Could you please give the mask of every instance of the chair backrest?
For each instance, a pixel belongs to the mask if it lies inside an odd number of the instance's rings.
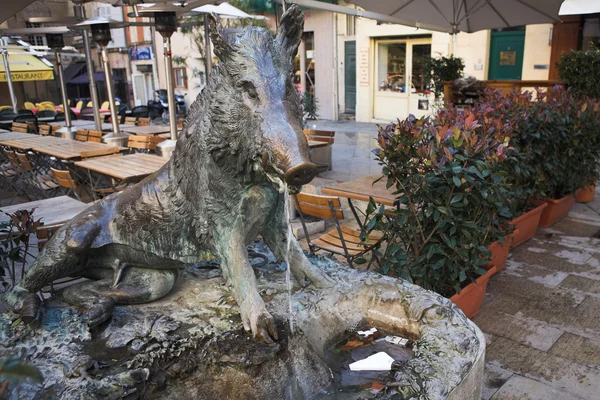
[[[88,141],[88,132],[90,131],[83,129],[76,131],[75,140],[80,141]]]
[[[64,112],[61,112],[56,114],[54,120],[57,121],[65,121],[65,117]],[[69,113],[72,121],[77,119],[77,117],[73,110],[69,109]]]
[[[136,125],[137,122],[137,118],[135,117],[125,117],[124,124],[127,125]]]
[[[47,136],[45,135],[50,135],[52,131],[52,127],[49,125],[40,125],[39,130],[39,134],[42,135]]]
[[[5,112],[13,112],[13,107],[10,105],[2,105],[4,106],[0,106],[0,113]]]
[[[128,147],[132,149],[138,149],[154,151],[156,148],[157,144],[165,140],[164,138],[152,136],[135,136],[133,135],[128,137]]]
[[[304,129],[304,133],[308,141],[309,140],[328,143],[333,144],[334,142],[335,131],[326,131],[318,130]]]
[[[51,132],[56,132],[58,130],[63,128],[63,126],[62,125],[54,124],[50,124],[51,128]]]
[[[325,219],[334,219],[341,220],[345,218],[341,207],[341,203],[338,197],[317,195],[304,193],[301,192],[294,196],[295,198],[295,208],[303,214]]]
[[[28,124],[26,123],[13,122],[11,130],[14,132],[17,132],[28,133]]]
[[[24,105],[25,109],[30,110],[34,108],[35,108],[35,104],[31,102],[24,102]]]
[[[101,131],[91,130],[88,131],[88,136],[87,140],[91,142],[96,142],[100,143],[102,138],[103,134]]]
[[[91,107],[89,108],[93,107],[93,103],[94,102],[90,101],[86,104],[86,107]]]
[[[33,169],[33,165],[29,159],[27,155],[28,154],[20,153],[16,152],[17,159],[18,159],[21,166],[27,171],[32,171]]]
[[[149,126],[150,124],[150,118],[146,118],[140,117],[139,119],[138,117],[137,124],[139,126]]]
[[[82,102],[81,100],[77,102],[75,108],[81,109],[83,106],[83,100]]]
[[[57,114],[58,113],[54,110],[42,110],[38,112],[37,116],[38,118],[55,117]]]
[[[88,151],[81,152],[80,155],[82,159],[86,159],[95,157],[106,156],[115,155],[119,155],[120,151],[119,147],[110,147],[110,148]]]
[[[11,164],[16,167],[20,167],[20,163],[19,160],[16,155],[16,152],[12,150],[4,149],[4,153],[6,157]]]
[[[51,170],[51,174],[57,184],[62,187],[70,189],[75,189],[78,187],[76,182],[73,178],[69,170],[59,170],[54,168],[50,168]]]
[[[148,118],[149,116],[149,108],[146,106],[137,106],[132,109],[131,116],[135,117],[139,117]]]
[[[35,115],[32,110],[26,109],[20,109],[17,114],[20,116],[20,115],[33,116],[31,117],[35,116]]]
[[[11,120],[12,122],[17,115],[16,113],[12,112],[12,109],[8,110],[0,111],[0,119],[6,121]]]
[[[16,121],[16,123],[26,123],[30,132],[33,133],[37,133],[38,127],[38,122],[36,117],[32,115],[17,115],[13,120],[13,125]]]
[[[110,105],[109,101],[105,101],[101,104],[100,109],[109,109]]]

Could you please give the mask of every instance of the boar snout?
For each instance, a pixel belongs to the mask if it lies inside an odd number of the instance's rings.
[[[298,164],[288,169],[285,174],[284,178],[287,184],[291,186],[298,187],[308,183],[314,178],[317,173],[317,167],[315,164],[308,162],[303,162],[305,163]]]

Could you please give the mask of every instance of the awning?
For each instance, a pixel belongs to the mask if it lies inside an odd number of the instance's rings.
[[[66,82],[67,82],[84,73],[87,71],[86,63],[84,62],[76,62],[72,64],[71,64],[64,69],[63,74],[65,81]]]
[[[75,84],[73,85],[82,84],[89,84],[89,76],[87,73],[78,76],[68,81],[67,80],[67,84]],[[104,72],[94,72],[94,80],[97,82],[105,81],[105,76]],[[113,82],[122,81],[122,78],[114,75],[112,75]]]
[[[47,64],[39,58],[26,51],[17,49],[11,46],[8,51],[9,51],[8,58],[11,75],[13,82],[20,81],[29,81],[52,80],[54,79],[53,67]],[[6,74],[2,56],[0,56],[0,82],[6,82]],[[16,54],[14,53],[24,53],[22,54]]]

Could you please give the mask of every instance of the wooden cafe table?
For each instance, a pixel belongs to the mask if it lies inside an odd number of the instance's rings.
[[[109,177],[116,181],[113,185],[114,188],[120,183],[129,183],[137,181],[153,173],[161,168],[164,164],[168,162],[167,158],[149,154],[138,153],[121,156],[97,157],[73,163],[78,167],[86,169],[90,172],[95,172]],[[97,186],[97,182],[92,181],[92,187]]]
[[[395,187],[386,188],[387,179],[383,178],[373,185],[374,181],[380,177],[380,175],[374,175],[360,178],[330,186],[323,187],[320,191],[324,194],[337,196],[347,198],[349,206],[358,224],[362,227],[358,214],[352,202],[354,200],[369,202],[371,196],[376,203],[392,207],[397,207],[396,199],[398,195],[393,194]]]
[[[47,147],[61,145],[66,143],[67,139],[62,139],[57,137],[51,136],[30,135],[30,137],[23,137],[14,139],[10,139],[6,140],[0,137],[0,145],[10,147],[18,150],[25,151],[29,151],[36,147]]]
[[[91,142],[83,142],[66,139],[61,139],[64,143],[58,145],[33,147],[32,150],[38,153],[44,154],[48,156],[55,157],[61,160],[73,160],[81,158],[81,154],[82,152],[98,150],[111,148],[115,146],[103,143]],[[123,150],[127,148],[119,148]]]
[[[9,131],[4,131],[0,132],[0,141],[4,140],[25,139],[39,137],[41,136],[30,133],[15,132]]]
[[[8,217],[5,213],[13,213],[19,210],[30,210],[36,208],[33,215],[36,220],[41,218],[44,225],[53,225],[66,222],[89,207],[92,204],[87,204],[67,196],[60,196],[51,198],[25,203],[4,207],[2,209],[3,213],[0,213],[0,222],[6,222]]]

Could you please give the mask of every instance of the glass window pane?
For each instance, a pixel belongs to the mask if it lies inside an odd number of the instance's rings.
[[[406,43],[400,43],[386,44],[380,43],[378,47],[378,86],[379,91],[406,92]]]
[[[412,82],[411,93],[429,93],[430,86],[429,82],[425,82],[424,75],[425,69],[425,65],[431,57],[431,44],[420,44],[412,46],[413,53],[412,68]]]
[[[583,32],[582,49],[587,50],[591,49],[595,46],[596,47],[600,46],[600,18],[586,18],[584,22]]]

